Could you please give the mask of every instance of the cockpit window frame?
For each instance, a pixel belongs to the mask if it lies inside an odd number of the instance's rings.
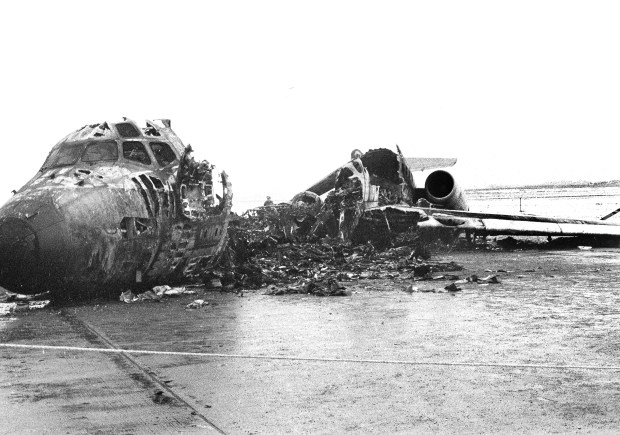
[[[83,151],[80,160],[83,163],[92,164],[90,165],[104,162],[114,162],[118,161],[119,157],[119,150],[118,141],[114,140],[101,140],[97,141],[90,141],[86,143],[86,146]],[[92,145],[99,144],[103,144],[106,143],[114,143],[116,152],[115,158],[105,158],[97,160],[84,160],[89,149]]]
[[[157,163],[161,167],[165,167],[176,161],[179,161],[179,157],[175,151],[173,146],[167,142],[161,141],[148,141],[148,147],[151,153],[154,157]],[[154,151],[153,145],[163,145],[168,148],[168,149],[174,158],[166,163],[162,163],[159,157],[159,154]]]
[[[121,151],[123,160],[130,163],[143,165],[144,166],[153,167],[153,158],[149,152],[149,147],[145,143],[145,141],[139,140],[122,140],[121,143]],[[139,160],[128,158],[125,153],[125,143],[139,143],[143,148],[145,152],[145,156],[148,158],[148,163],[143,162]]]
[[[57,168],[71,166],[76,164],[80,160],[83,153],[86,147],[87,141],[80,141],[76,142],[63,142],[53,149],[49,154],[40,170]],[[72,148],[80,148],[79,152],[75,154],[75,156],[72,161],[60,164],[56,163],[52,164],[48,163],[51,159],[56,157],[60,151],[69,147]]]
[[[142,137],[142,133],[139,127],[132,122],[125,121],[114,124],[116,130],[120,138],[121,138],[125,141],[128,140],[138,140]]]

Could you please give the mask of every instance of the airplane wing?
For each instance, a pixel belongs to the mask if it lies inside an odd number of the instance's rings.
[[[440,229],[458,231],[467,231],[477,235],[524,235],[547,236],[605,236],[620,237],[620,224],[604,220],[589,220],[538,216],[517,214],[513,215],[452,210],[388,205],[390,206],[375,207],[365,210],[364,219],[371,220],[384,219],[391,228],[403,228],[415,226],[422,230],[431,229]]]

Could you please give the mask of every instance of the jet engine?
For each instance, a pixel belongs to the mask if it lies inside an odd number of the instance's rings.
[[[427,178],[425,184],[425,188],[427,199],[432,203],[440,205],[448,209],[468,211],[469,209],[465,196],[464,191],[460,189],[452,175],[446,171],[442,170],[438,170],[431,173]]]

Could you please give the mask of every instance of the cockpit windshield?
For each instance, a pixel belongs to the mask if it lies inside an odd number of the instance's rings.
[[[116,141],[102,141],[100,142],[93,142],[88,144],[82,158],[82,162],[93,163],[103,161],[116,161],[118,158],[118,147]]]
[[[75,164],[79,158],[86,144],[84,143],[63,143],[55,150],[51,152],[44,164],[42,168],[51,168]]]
[[[93,141],[95,142],[83,143],[68,142],[62,144],[49,155],[42,168],[46,169],[76,164],[81,155],[81,161],[85,163],[108,162],[118,160],[118,146],[116,141]]]

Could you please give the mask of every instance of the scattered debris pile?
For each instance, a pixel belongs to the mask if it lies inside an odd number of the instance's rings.
[[[131,303],[141,301],[159,302],[163,299],[176,297],[188,294],[196,294],[198,291],[185,287],[177,287],[173,288],[167,285],[160,286],[157,286],[152,289],[136,295],[130,290],[122,292],[119,298],[120,302]]]
[[[313,239],[309,236],[301,236],[297,233],[296,241],[290,241],[288,226],[299,219],[285,206],[264,207],[232,222],[229,228],[229,245],[217,268],[203,274],[203,280],[206,287],[211,289],[232,290],[239,288],[258,288],[270,286],[266,294],[275,295],[297,293],[313,294],[321,296],[351,295],[340,282],[361,279],[385,279],[423,277],[438,272],[458,271],[463,268],[452,262],[445,263],[428,261],[430,256],[425,247],[415,243],[415,236],[400,240],[404,245],[380,251],[370,242],[355,246],[348,242],[332,238]]]
[[[157,286],[152,289],[139,294],[135,294],[130,290],[121,293],[119,300],[126,303],[145,302],[160,302],[165,299],[174,298],[184,295],[193,295],[197,293],[197,291],[188,287],[175,287],[173,288],[167,285],[163,285],[161,286]],[[200,309],[209,305],[209,302],[202,299],[197,299],[185,306],[186,309]]]
[[[11,292],[0,286],[0,316],[6,316],[19,311],[23,311],[35,309],[41,309],[46,307],[50,304],[50,300],[42,299],[43,298],[49,296],[49,292],[40,293],[31,295],[28,295]]]
[[[414,278],[417,281],[428,281],[451,280],[452,282],[441,289],[421,287],[411,284],[402,289],[404,292],[411,293],[421,292],[424,293],[454,293],[462,291],[460,285],[467,284],[475,284],[485,286],[492,284],[501,284],[501,281],[495,273],[484,278],[480,278],[474,274],[466,278],[462,279],[457,275],[447,275],[430,275]],[[497,272],[507,272],[501,270]]]
[[[186,305],[185,309],[199,309],[209,305],[209,302],[206,301],[202,299],[198,299]]]
[[[311,294],[317,296],[351,296],[352,292],[333,278],[329,278],[325,280],[319,281],[313,279],[307,280],[303,280],[297,284],[284,287],[279,287],[275,285],[269,286],[268,291],[264,294],[271,295],[296,294]]]

